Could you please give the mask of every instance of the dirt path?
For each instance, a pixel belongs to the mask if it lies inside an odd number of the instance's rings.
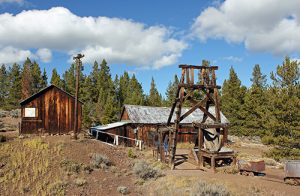
[[[259,192],[263,195],[283,195],[300,196],[300,186],[296,186],[288,185],[283,182],[284,174],[283,169],[276,169],[266,168],[266,176],[253,176],[255,177],[248,176],[244,176],[236,174],[229,174],[215,173],[208,171],[199,170],[198,167],[188,162],[184,162],[181,164],[176,166],[175,170],[170,170],[166,171],[166,176],[172,176],[176,178],[189,177],[195,177],[200,180],[210,181],[214,182],[218,182],[225,185],[232,191],[238,195],[252,195],[256,192]],[[187,149],[178,149],[177,152],[178,157],[187,157],[189,150]]]

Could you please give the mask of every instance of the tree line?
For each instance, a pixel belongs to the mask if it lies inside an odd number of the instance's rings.
[[[164,99],[162,95],[158,92],[154,79],[151,80],[151,87],[149,93],[145,94],[141,84],[137,79],[135,75],[131,75],[127,72],[125,72],[120,76],[116,75],[114,78],[111,76],[110,69],[106,61],[102,60],[100,64],[96,61],[94,62],[91,73],[87,74],[83,73],[84,66],[80,71],[80,86],[79,99],[84,102],[83,115],[83,123],[87,128],[93,124],[107,124],[119,120],[122,106],[125,104],[142,105],[157,106],[165,106],[166,104],[172,102],[168,99],[173,97],[171,90],[167,95],[167,99]],[[24,99],[38,92],[42,89],[48,86],[48,77],[44,68],[43,73],[38,63],[27,58],[22,66],[16,63],[10,66],[2,65],[0,71],[0,109],[9,110],[20,108],[19,102]],[[75,65],[73,63],[61,76],[54,67],[52,71],[50,83],[55,85],[71,94],[75,95]]]
[[[287,56],[281,65],[278,65],[275,71],[270,73],[270,78],[273,84],[267,84],[267,76],[262,73],[259,64],[254,66],[251,79],[252,84],[249,88],[243,86],[235,70],[231,66],[229,77],[223,84],[221,92],[221,110],[229,120],[231,125],[230,134],[242,136],[260,136],[265,144],[272,144],[276,146],[269,154],[277,159],[285,157],[300,159],[300,86],[299,82],[300,72],[300,63],[292,60]],[[176,74],[171,82],[170,81],[165,93],[165,98],[158,91],[154,80],[152,77],[150,91],[145,93],[140,82],[139,82],[134,74],[130,75],[126,72],[119,76],[112,77],[107,62],[104,59],[100,64],[95,60],[91,71],[88,75],[83,74],[83,66],[80,75],[80,88],[79,99],[84,102],[83,113],[83,125],[87,127],[96,124],[105,124],[118,121],[120,117],[122,106],[126,104],[156,106],[171,106],[174,101],[179,80]],[[37,92],[48,85],[48,78],[45,68],[42,72],[38,63],[33,62],[28,57],[22,67],[16,63],[9,67],[2,65],[0,72],[0,108],[8,110],[19,108],[19,101]],[[55,85],[72,94],[75,94],[75,65],[71,64],[70,68],[63,73],[62,78],[55,68],[52,71],[50,83]],[[209,62],[203,59],[202,65],[209,66]],[[201,97],[201,94],[195,96]]]
[[[251,79],[252,85],[248,88],[242,85],[234,69],[231,66],[229,79],[225,80],[222,87],[221,106],[222,111],[229,120],[231,125],[230,132],[232,134],[242,136],[260,136],[263,143],[277,146],[268,153],[276,159],[281,159],[282,157],[294,159],[300,159],[300,85],[299,81],[300,73],[300,62],[294,61],[287,56],[281,65],[277,66],[276,70],[270,73],[270,77],[272,84],[267,85],[267,76],[262,73],[259,64],[254,66]]]

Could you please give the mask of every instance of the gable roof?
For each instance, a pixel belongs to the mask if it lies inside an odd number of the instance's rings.
[[[51,85],[40,90],[40,91],[25,99],[20,102],[20,105],[23,105],[31,101],[42,94],[50,90],[51,89],[55,88],[62,92],[63,93],[73,98],[74,99],[76,98],[71,94],[58,87],[55,85],[51,84]],[[83,102],[79,100],[78,100],[82,105],[83,103]]]
[[[129,119],[132,123],[149,124],[166,124],[170,113],[171,109],[170,107],[153,107],[149,106],[131,105],[124,105],[122,116],[125,110],[126,110],[128,114]],[[203,112],[199,109],[196,109],[195,111],[188,116],[183,120],[182,119],[181,124],[190,124],[196,121],[202,120],[203,116]],[[229,124],[229,120],[224,116],[222,112],[221,113],[221,123]],[[212,107],[209,107],[209,111],[211,114],[215,115],[215,110],[214,106],[210,106]],[[190,108],[182,108],[182,114],[186,113],[189,109]],[[175,113],[174,111],[171,121],[173,123],[175,119]],[[207,122],[214,122],[208,117],[206,123]]]

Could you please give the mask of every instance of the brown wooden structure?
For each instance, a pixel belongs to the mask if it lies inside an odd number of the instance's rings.
[[[221,87],[216,85],[216,78],[215,71],[219,68],[216,66],[206,66],[184,65],[179,65],[182,71],[182,73],[176,96],[175,102],[173,103],[167,123],[167,125],[171,128],[169,132],[170,144],[170,160],[171,168],[174,169],[175,165],[175,160],[177,140],[177,136],[180,129],[185,126],[180,123],[197,109],[200,109],[204,114],[202,117],[193,122],[193,125],[196,129],[198,133],[198,139],[194,143],[198,146],[198,150],[196,159],[203,160],[204,156],[205,156],[213,160],[223,157],[218,156],[221,148],[227,140],[228,130],[228,124],[221,121],[220,103],[219,102],[218,90]],[[214,152],[210,152],[209,155],[205,152],[203,140],[204,140],[203,133],[208,131],[205,129],[215,129],[217,133],[223,135],[220,148]],[[187,111],[183,112],[182,109],[183,103],[188,101],[192,107]],[[175,111],[176,118],[174,120],[174,124],[172,127],[172,118]],[[195,82],[195,75],[198,71],[198,78]],[[199,95],[200,92],[203,97],[199,98],[194,95]],[[204,164],[201,160],[198,164]],[[229,156],[233,158],[232,152]],[[211,110],[213,105],[214,112]],[[211,166],[214,167],[214,162]],[[214,154],[211,157],[210,154]]]
[[[70,94],[54,85],[50,85],[37,93],[26,99],[20,102],[21,108],[21,121],[20,134],[32,134],[30,133],[39,134],[66,134],[74,130],[75,120],[74,121],[75,98]],[[83,102],[79,102],[78,107],[78,124],[79,130],[81,126],[82,106]]]
[[[161,135],[156,132],[160,129],[167,127],[167,122],[171,109],[170,107],[154,107],[150,106],[130,105],[124,105],[121,115],[121,121],[131,121],[126,127],[125,132],[123,136],[142,140],[148,146],[153,146],[153,141],[156,134]],[[194,143],[196,136],[197,131],[192,123],[198,119],[202,119],[204,114],[200,109],[196,109],[193,113],[186,118],[180,122],[181,127],[178,129],[177,140],[179,142],[185,142]],[[229,123],[225,116],[221,113],[222,122],[225,124]],[[183,107],[181,111],[187,112],[190,108]],[[138,127],[138,131],[135,136],[134,129]],[[172,118],[174,120],[176,116],[174,114]],[[109,132],[113,133],[114,129]],[[210,112],[214,114],[214,110]],[[213,107],[210,108],[213,109]]]

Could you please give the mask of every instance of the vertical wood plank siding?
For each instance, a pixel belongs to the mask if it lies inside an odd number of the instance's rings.
[[[50,86],[48,90],[44,90],[43,92],[39,93],[31,99],[23,104],[21,102],[21,112],[22,116],[21,125],[21,132],[26,134],[35,133],[39,134],[43,133],[56,134],[66,134],[74,130],[74,114],[75,100],[72,96],[60,89],[54,86]],[[25,108],[36,108],[37,112],[37,117],[25,117]],[[78,125],[80,129],[81,125],[82,104],[79,101],[78,108],[78,114],[79,116],[78,121]]]
[[[151,133],[156,131],[156,125],[154,124],[143,124],[141,125],[132,123],[132,125],[130,126],[126,126],[126,131],[122,134],[121,135],[124,135],[122,136],[129,135],[126,137],[135,138],[133,130],[135,126],[139,126],[140,127],[140,131],[138,133],[138,139],[139,139],[143,140],[146,144],[147,145],[152,145],[153,139]],[[177,141],[182,142],[194,142],[194,139],[196,136],[192,134],[178,134],[177,137]],[[121,120],[130,120],[129,117],[128,113],[125,108],[123,114],[122,112]],[[179,129],[179,132],[193,132],[194,130],[194,128],[183,128]],[[114,132],[113,129],[112,132]]]

